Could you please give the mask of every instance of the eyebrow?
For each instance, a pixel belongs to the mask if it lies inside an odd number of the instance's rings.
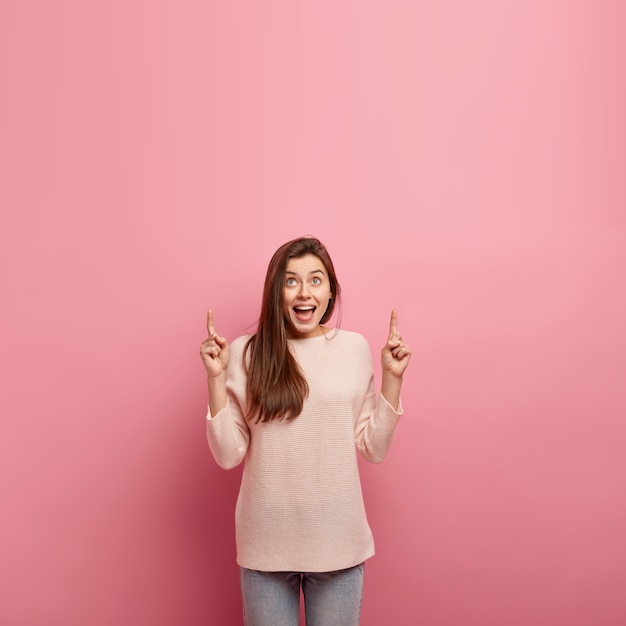
[[[317,269],[310,272],[309,271],[309,275],[317,273],[322,273],[320,274],[325,275],[324,270],[320,269]],[[288,274],[297,275],[297,272],[290,270],[286,270],[286,272],[284,273]]]

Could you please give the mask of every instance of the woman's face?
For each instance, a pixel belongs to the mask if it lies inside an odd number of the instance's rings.
[[[316,336],[324,332],[320,325],[321,319],[326,311],[330,300],[332,296],[329,279],[325,266],[319,258],[313,255],[307,255],[288,260],[283,288],[283,313],[287,327],[287,333],[290,338],[303,338]]]

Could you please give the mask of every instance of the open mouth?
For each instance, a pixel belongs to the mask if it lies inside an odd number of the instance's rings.
[[[311,305],[302,305],[293,307],[294,314],[299,321],[305,322],[309,321],[313,318],[316,308],[315,306]]]

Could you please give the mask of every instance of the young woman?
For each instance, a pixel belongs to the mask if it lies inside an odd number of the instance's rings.
[[[363,562],[374,554],[373,537],[366,518],[359,477],[356,450],[367,460],[380,463],[388,450],[402,411],[400,401],[401,380],[412,354],[398,333],[396,311],[392,312],[387,342],[382,349],[382,382],[380,394],[376,397],[369,344],[362,335],[323,325],[331,318],[341,291],[330,256],[325,247],[315,238],[300,238],[286,243],[272,256],[266,275],[261,313],[256,334],[235,339],[231,344],[216,332],[212,312],[208,311],[208,336],[199,349],[207,373],[209,400],[206,437],[217,464],[228,470],[246,459],[236,509],[237,561],[240,567],[244,617],[246,626],[294,626],[298,624],[300,591],[302,586],[307,626],[353,626],[359,623],[363,583]]]

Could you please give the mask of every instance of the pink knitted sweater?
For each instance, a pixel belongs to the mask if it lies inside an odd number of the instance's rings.
[[[243,419],[246,403],[246,378],[242,356],[247,337],[241,337],[232,342],[227,384],[229,398],[227,407],[213,416],[207,415],[207,438],[216,462],[225,469],[233,468],[246,458],[236,509],[237,562],[240,566],[263,571],[321,572],[339,570],[357,565],[374,554],[374,541],[365,513],[355,449],[368,461],[380,462],[388,451],[402,409],[395,411],[381,395],[376,400],[370,348],[364,337],[354,332],[340,330],[329,335],[288,341],[308,381],[309,395],[299,416],[291,421],[274,421],[261,424],[248,423]]]

